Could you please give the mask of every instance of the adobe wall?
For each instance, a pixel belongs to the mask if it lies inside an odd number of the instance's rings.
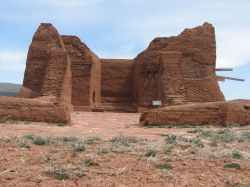
[[[140,125],[175,125],[175,126],[187,124],[190,125],[218,125],[220,126],[237,124],[242,125],[250,125],[250,101],[230,102],[220,101],[222,102],[218,102],[200,103],[183,105],[173,106],[167,107],[159,109],[153,109],[145,112],[141,114],[140,121]]]
[[[83,43],[81,41],[78,37],[74,36],[62,36],[67,51],[71,61],[72,81],[72,103],[76,110],[91,110],[95,105],[99,105],[101,98],[101,65],[99,60],[97,56]]]
[[[20,91],[19,97],[30,98],[35,98],[41,96],[54,96],[58,98],[63,102],[71,104],[71,81],[70,60],[68,55],[66,51],[61,37],[55,27],[51,24],[46,23],[42,23],[39,27],[34,35],[32,42],[30,46],[27,58],[26,66],[23,84],[23,87]]]
[[[152,100],[161,100],[166,105],[174,105],[183,104],[191,102],[201,102],[224,101],[224,97],[219,88],[215,72],[216,54],[216,48],[214,28],[211,24],[206,23],[202,26],[200,26],[193,29],[185,29],[179,36],[164,38],[157,38],[152,41],[147,49],[135,58],[135,75],[134,95],[137,100],[139,106],[146,107],[151,107]]]
[[[134,67],[133,60],[121,59],[101,59],[102,67],[101,85],[102,101],[104,103],[129,103],[133,102],[133,69]]]
[[[30,121],[41,122],[62,123],[68,123],[70,120],[70,116],[69,109],[66,105],[53,99],[42,98],[32,99],[12,98],[8,97],[0,97],[0,120],[17,120]]]

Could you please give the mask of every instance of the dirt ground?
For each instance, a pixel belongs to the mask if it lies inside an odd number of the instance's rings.
[[[140,114],[136,113],[102,113],[94,112],[96,113],[88,112],[74,112],[70,115],[72,116],[72,121],[70,125],[64,126],[58,126],[53,124],[39,123],[30,123],[26,124],[21,122],[17,124],[9,123],[0,124],[0,136],[7,135],[19,135],[31,134],[43,136],[75,136],[83,138],[89,136],[98,136],[102,138],[107,139],[114,136],[118,134],[134,136],[149,138],[154,138],[165,132],[169,132],[169,129],[162,129],[156,128],[154,129],[142,128],[138,126]],[[174,129],[170,129],[171,131],[175,131]]]
[[[0,186],[84,186],[157,186],[238,186],[250,186],[250,126],[242,127],[235,126],[224,128],[219,127],[193,128],[187,126],[183,128],[166,127],[162,128],[147,128],[138,126],[139,114],[107,113],[86,113],[74,112],[72,116],[72,124],[68,126],[62,126],[58,124],[30,123],[16,122],[0,123]]]

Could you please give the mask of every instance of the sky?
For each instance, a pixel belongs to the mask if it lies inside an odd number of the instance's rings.
[[[214,25],[216,32],[217,54],[217,67],[230,68],[234,68],[234,72],[222,72],[217,74],[227,76],[246,79],[244,82],[228,81],[219,84],[227,100],[236,99],[250,99],[250,8],[250,0],[0,0],[0,82],[18,83],[22,83],[28,49],[33,35],[41,22],[50,22],[57,28],[60,34],[71,35],[76,35],[94,51],[99,57],[108,58],[134,58],[137,54],[146,49],[150,41],[157,37],[165,37],[178,35],[186,28],[192,28],[201,25],[206,21]]]

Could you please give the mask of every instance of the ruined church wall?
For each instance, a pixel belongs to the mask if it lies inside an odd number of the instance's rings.
[[[156,38],[152,41],[147,49],[135,58],[135,90],[134,95],[136,96],[139,106],[147,107],[151,107],[152,100],[160,99],[165,105],[175,105],[195,102],[224,101],[224,97],[219,87],[215,73],[216,53],[216,46],[214,29],[211,24],[206,23],[202,26],[200,26],[193,29],[185,29],[179,36],[171,37]],[[146,69],[147,75],[142,69]]]
[[[240,125],[250,125],[250,103],[248,100],[248,105],[245,101],[241,102],[228,102],[222,101],[220,102],[214,102],[202,103],[190,104],[178,106],[172,106],[164,108],[150,110],[143,113],[140,118],[140,123],[143,125],[176,125],[174,126],[183,125],[212,125],[219,126],[239,124]]]
[[[72,81],[72,103],[76,110],[91,110],[95,105],[95,103],[100,103],[101,94],[101,90],[100,86],[101,82],[101,65],[99,60],[97,56],[83,43],[81,41],[78,37],[74,36],[63,36],[64,44],[68,53],[69,57],[71,61]]]
[[[19,120],[28,121],[41,122],[62,123],[68,123],[70,120],[70,115],[68,106],[59,102],[55,101],[51,101],[37,98],[38,99],[28,99],[16,98],[4,97],[0,97],[0,120]]]
[[[105,103],[128,103],[133,101],[133,78],[134,80],[133,73],[134,65],[133,60],[121,59],[101,59],[102,69],[101,84],[102,102]]]
[[[34,35],[32,42],[29,49],[26,65],[25,75],[24,76],[23,87],[20,91],[19,97],[32,98],[43,96],[55,96],[63,102],[70,104],[71,102],[71,86],[70,79],[71,81],[70,61],[67,53],[64,47],[62,39],[56,28],[51,25],[53,24],[42,23],[39,27]]]
[[[99,107],[101,104],[101,71],[102,71],[101,67],[101,63],[98,57],[93,52],[92,55],[92,59],[93,63],[91,68],[91,72],[90,93],[89,101],[92,108],[97,107]]]

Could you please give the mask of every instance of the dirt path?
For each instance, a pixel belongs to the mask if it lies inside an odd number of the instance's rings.
[[[22,123],[14,124],[5,123],[0,125],[0,136],[13,135],[17,135],[19,136],[27,134],[31,134],[43,136],[75,136],[83,138],[90,136],[97,136],[102,138],[107,139],[116,135],[120,135],[135,136],[146,138],[154,138],[164,133],[171,132],[176,132],[180,133],[180,129],[145,128],[138,126],[140,114],[136,113],[103,113],[81,112],[72,112],[72,121],[71,125],[65,126],[58,126],[54,124],[36,123],[30,123],[26,124]]]

